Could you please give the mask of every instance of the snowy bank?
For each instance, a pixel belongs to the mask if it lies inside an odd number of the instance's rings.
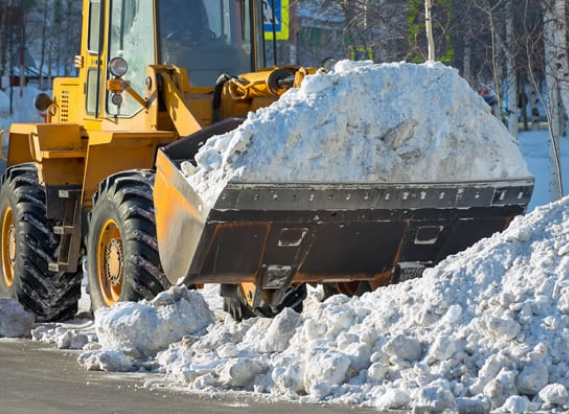
[[[123,370],[125,362],[167,374],[173,384],[193,390],[247,390],[308,402],[328,401],[372,406],[382,409],[412,409],[416,412],[438,413],[450,409],[465,413],[486,413],[492,409],[515,413],[531,410],[568,408],[569,367],[569,230],[569,199],[537,209],[530,215],[516,218],[509,229],[488,239],[426,271],[423,278],[383,288],[355,299],[339,295],[309,307],[301,316],[288,309],[274,319],[252,319],[241,323],[229,322],[212,324],[207,312],[192,315],[192,323],[208,329],[201,336],[185,329],[186,321],[170,309],[171,301],[155,303],[152,313],[133,306],[129,316],[125,305],[109,308],[96,324],[108,346],[99,351],[90,351],[80,360],[105,360],[105,370]],[[159,346],[146,338],[157,333],[156,315],[161,315],[168,332],[183,339],[168,346],[165,341]],[[129,338],[144,336],[137,344],[137,354],[154,357],[151,365],[135,358]],[[119,361],[115,367],[109,363],[109,351]],[[193,294],[191,298],[202,308],[202,302]],[[100,369],[96,363],[89,368]],[[149,326],[150,333],[142,333]]]
[[[207,203],[213,203],[227,182],[367,182],[447,182],[521,178],[530,176],[518,145],[503,125],[490,113],[490,109],[459,75],[457,70],[435,63],[417,65],[404,63],[375,65],[368,62],[340,61],[330,73],[317,73],[306,78],[299,89],[291,89],[270,106],[249,114],[247,120],[234,131],[211,139],[202,147],[196,157],[197,167],[185,161],[183,168],[190,183]]]

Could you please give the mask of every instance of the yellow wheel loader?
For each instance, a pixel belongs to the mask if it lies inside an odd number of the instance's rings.
[[[52,96],[38,95],[35,107],[48,113],[45,124],[14,124],[1,138],[8,143],[7,168],[2,177],[0,197],[1,266],[0,295],[16,298],[40,320],[57,320],[73,317],[77,309],[82,275],[82,260],[85,256],[93,309],[153,296],[174,283],[198,287],[206,283],[220,284],[226,308],[237,320],[256,315],[274,316],[286,306],[301,311],[307,283],[324,283],[330,293],[354,294],[419,275],[424,268],[507,226],[513,216],[524,213],[534,185],[531,180],[453,184],[366,184],[248,183],[230,182],[209,207],[182,174],[182,161],[193,161],[200,147],[212,136],[236,129],[247,113],[271,104],[289,88],[296,87],[315,69],[288,66],[265,68],[262,0],[83,0],[83,30],[80,55],[75,58],[78,77],[55,79]]]

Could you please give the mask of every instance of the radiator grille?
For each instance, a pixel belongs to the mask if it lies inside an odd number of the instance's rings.
[[[71,95],[70,91],[66,90],[62,90],[61,94],[60,115],[60,122],[64,123],[68,122],[69,118],[69,113],[70,95]]]

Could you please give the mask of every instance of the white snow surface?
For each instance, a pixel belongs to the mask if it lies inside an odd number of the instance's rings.
[[[299,89],[291,89],[270,106],[249,114],[247,119],[237,130],[209,139],[196,156],[197,168],[187,161],[182,166],[189,182],[208,205],[213,205],[227,182],[314,182],[318,183],[447,182],[525,178],[530,176],[518,144],[503,125],[490,113],[490,109],[455,70],[440,63],[411,64],[407,63],[373,64],[369,62],[340,61],[330,73],[319,72],[306,77]]]

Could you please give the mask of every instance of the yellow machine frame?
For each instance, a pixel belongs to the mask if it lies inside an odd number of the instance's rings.
[[[147,75],[150,84],[145,97],[140,97],[127,86],[124,90],[120,79],[105,79],[108,69],[108,35],[107,24],[100,25],[106,29],[100,31],[98,41],[90,40],[90,25],[92,21],[108,22],[110,18],[110,2],[103,0],[83,0],[81,55],[76,56],[75,65],[79,72],[78,77],[55,78],[53,89],[53,99],[47,111],[47,123],[12,124],[9,133],[8,155],[0,154],[10,166],[34,162],[37,166],[40,184],[46,188],[47,218],[64,220],[64,227],[73,228],[75,246],[79,244],[78,238],[87,230],[81,230],[80,216],[91,208],[93,195],[103,179],[117,172],[130,169],[153,169],[158,148],[197,131],[213,122],[212,97],[214,87],[191,87],[186,70],[172,66],[148,64]],[[231,115],[243,114],[274,101],[277,97],[268,88],[267,80],[273,71],[268,69],[260,72],[242,75],[230,88],[234,98],[223,98],[223,109]],[[129,93],[140,103],[141,109],[132,117],[124,118],[106,114],[105,107],[108,91]],[[87,111],[89,74],[94,72],[99,80],[94,114]],[[158,76],[160,76],[165,110],[158,105]],[[77,267],[74,260],[71,265],[62,265],[66,271],[72,271]],[[74,199],[74,207],[60,199]],[[97,50],[89,50],[93,43],[99,44]],[[97,10],[103,11],[97,16]],[[2,132],[3,139],[7,132]]]

